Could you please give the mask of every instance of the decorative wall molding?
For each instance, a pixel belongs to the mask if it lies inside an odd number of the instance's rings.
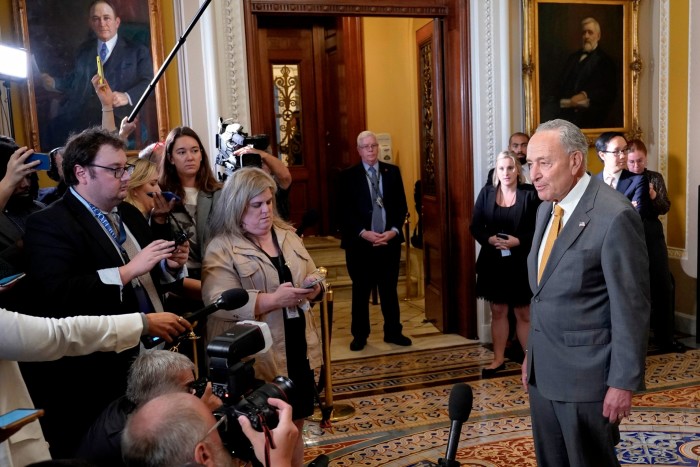
[[[668,175],[668,107],[669,109],[668,97],[669,50],[670,20],[670,0],[661,0],[659,3],[659,25],[658,58],[657,76],[658,82],[658,117],[656,125],[658,132],[656,140],[658,141],[657,151],[658,159],[658,172],[661,173],[665,180],[669,180]],[[662,216],[660,219],[663,225],[664,232],[667,239],[667,216]]]
[[[687,253],[685,249],[680,248],[668,247],[668,254],[669,258],[681,260],[687,257]]]
[[[405,17],[443,17],[448,15],[448,8],[445,1],[435,1],[436,5],[427,6],[419,4],[426,2],[417,2],[410,0],[397,1],[393,4],[385,2],[381,5],[377,5],[377,2],[365,1],[347,1],[343,0],[327,1],[320,1],[308,0],[303,4],[285,2],[279,1],[251,0],[251,11],[256,14],[279,14],[292,15],[337,14],[345,16],[382,16]]]
[[[247,67],[244,22],[242,0],[225,0],[220,23],[223,42],[220,48],[221,53],[220,70],[222,94],[222,113],[221,117],[230,118],[243,125],[246,131],[250,130],[249,96],[247,80]]]

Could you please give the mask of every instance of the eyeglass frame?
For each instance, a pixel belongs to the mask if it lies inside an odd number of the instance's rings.
[[[378,149],[379,145],[380,144],[375,143],[373,144],[359,145],[358,148],[363,150],[374,149]]]
[[[619,156],[623,154],[628,155],[631,151],[632,150],[628,147],[614,151],[607,151],[609,150],[599,151],[601,152],[609,154],[613,154],[617,156]]]
[[[127,164],[122,167],[115,168],[93,164],[86,164],[86,166],[91,167],[96,167],[101,168],[112,171],[115,178],[119,179],[122,178],[125,172],[131,175],[135,169],[135,165],[131,164]]]
[[[217,430],[222,423],[227,425],[228,421],[228,415],[224,412],[219,419],[216,422],[206,433],[197,443],[198,444],[204,442],[213,432]]]

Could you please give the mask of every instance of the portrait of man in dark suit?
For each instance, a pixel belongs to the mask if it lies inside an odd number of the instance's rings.
[[[598,128],[622,127],[624,123],[621,68],[623,51],[621,33],[623,21],[622,6],[607,6],[607,10],[571,6],[555,4],[544,4],[539,7],[540,35],[539,39],[540,67],[540,122],[561,118],[570,121],[583,129]],[[591,15],[590,11],[601,12],[609,28],[605,29],[598,17]]]
[[[152,79],[154,74],[151,54],[148,9],[130,7],[131,2],[106,0],[81,1],[69,0],[59,5],[49,0],[40,0],[36,2],[28,2],[27,13],[30,22],[29,37],[36,64],[34,78],[41,145],[46,150],[63,145],[69,134],[101,123],[103,111],[113,112],[118,127],[123,118],[129,115]],[[157,126],[154,95],[139,114],[140,120],[136,135],[139,147],[151,139],[157,139]],[[97,72],[97,56],[101,59],[105,78],[113,91],[112,108],[103,109],[90,80]],[[56,17],[46,14],[47,8],[57,12]],[[79,40],[66,36],[66,29],[77,32],[69,34]],[[81,34],[82,29],[88,31],[87,37]],[[119,16],[123,10],[126,18]]]

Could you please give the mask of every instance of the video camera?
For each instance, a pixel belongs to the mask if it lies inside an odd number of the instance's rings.
[[[274,429],[279,421],[276,409],[267,403],[268,398],[273,397],[289,403],[289,397],[294,391],[294,386],[291,380],[283,376],[278,376],[269,384],[254,378],[253,359],[241,360],[256,353],[265,353],[271,345],[272,337],[266,323],[251,321],[241,321],[221,335],[213,339],[206,348],[210,359],[210,370],[209,374],[212,384],[212,390],[225,404],[214,413],[218,419],[226,415],[228,422],[219,427],[222,441],[235,457],[248,461],[256,460],[251,444],[242,432],[237,420],[240,415],[246,416],[255,430],[262,431],[264,427]]]
[[[251,146],[256,149],[265,151],[269,145],[269,137],[264,134],[250,136],[244,132],[241,124],[232,122],[232,119],[225,119],[220,118],[218,132],[216,136],[216,146],[219,151],[216,158],[216,165],[223,167],[223,173],[219,173],[220,180],[223,181],[236,170],[245,167],[250,166],[262,168],[262,159],[259,154],[249,153],[237,155],[232,154],[237,150],[246,146]]]

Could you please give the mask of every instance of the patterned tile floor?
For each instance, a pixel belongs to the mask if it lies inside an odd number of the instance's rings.
[[[366,465],[371,466],[433,466],[445,453],[449,429],[448,402],[450,390],[455,382],[468,382],[474,391],[474,405],[469,420],[463,427],[456,458],[464,466],[496,467],[501,466],[535,466],[528,400],[519,382],[520,365],[509,361],[506,370],[496,378],[481,380],[480,369],[491,360],[492,352],[477,343],[452,336],[445,337],[421,321],[422,312],[411,313],[413,309],[420,309],[422,303],[403,302],[404,332],[415,340],[411,348],[382,347],[377,343],[360,354],[344,350],[350,339],[347,335],[348,304],[335,303],[335,312],[332,374],[334,403],[355,409],[354,416],[323,429],[317,422],[307,422],[304,433],[307,463],[322,453],[328,455],[332,466]],[[650,355],[647,359],[647,391],[635,396],[631,417],[623,421],[618,456],[623,465],[698,466],[700,458],[700,350],[691,350],[683,354]],[[372,306],[372,322],[382,323],[378,307]],[[370,338],[370,343],[381,339],[381,334]]]

